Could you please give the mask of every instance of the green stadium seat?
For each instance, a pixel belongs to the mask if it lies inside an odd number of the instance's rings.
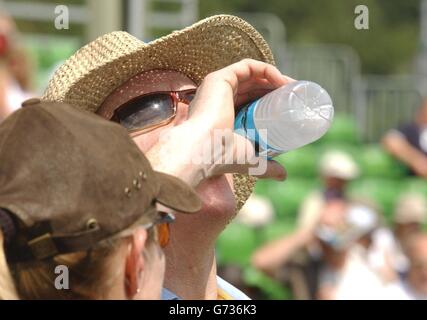
[[[269,186],[271,183],[271,181],[270,180],[262,179],[258,179],[255,186],[254,191],[257,195],[268,197],[269,193]]]
[[[299,149],[293,150],[287,153],[280,155],[274,159],[283,165],[284,165],[288,173],[288,177],[314,177],[317,173],[317,165],[316,148],[310,145],[308,145]]]
[[[275,221],[274,223],[267,225],[260,230],[260,234],[261,242],[264,243],[272,241],[277,239],[281,237],[282,236],[289,234],[296,230],[296,223],[295,218],[294,220],[284,221]]]
[[[75,52],[79,49],[79,45],[75,41],[57,40],[54,45],[47,45],[42,42],[32,42],[28,43],[28,47],[30,52],[36,60],[39,69],[44,70],[52,68],[57,63],[67,59]]]
[[[331,128],[328,131],[316,144],[342,143],[347,144],[360,144],[360,137],[355,120],[349,116],[343,115],[335,115]]]
[[[268,300],[288,300],[292,298],[290,290],[279,283],[275,281],[268,276],[252,267],[246,267],[243,272],[243,279],[246,285],[251,287],[255,287],[259,289]]]
[[[420,178],[415,177],[412,177],[405,179],[402,184],[402,192],[412,192],[419,193],[427,197],[427,180]]]
[[[385,151],[381,146],[376,144],[368,145],[362,147],[359,159],[362,173],[365,177],[395,178],[400,178],[404,177],[407,170],[405,166],[396,160]]]
[[[217,241],[216,246],[216,252],[219,265],[220,264],[235,264],[241,266],[247,266],[250,262],[250,258],[259,243],[255,230],[245,225],[234,222],[227,226],[227,228],[222,232]]]
[[[29,53],[37,67],[36,86],[39,90],[44,90],[53,70],[58,64],[67,59],[80,48],[81,44],[75,39],[58,39],[47,41],[38,41],[33,39],[31,40],[27,40],[26,44]]]
[[[383,212],[385,217],[389,221],[391,221],[394,209],[395,204],[402,189],[402,185],[399,180],[387,179],[382,179],[369,178],[365,179],[360,179],[356,181],[350,183],[348,190],[348,195],[352,197],[368,199],[375,202]]]
[[[268,197],[272,203],[277,217],[284,220],[295,219],[296,216],[301,203],[306,196],[318,186],[318,182],[313,179],[306,179],[288,178],[285,182],[269,181],[268,188],[266,188],[264,196]]]

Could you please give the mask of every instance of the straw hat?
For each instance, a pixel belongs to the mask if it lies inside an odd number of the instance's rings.
[[[359,174],[359,169],[356,163],[349,154],[338,150],[333,150],[326,153],[322,158],[320,162],[320,171],[323,176],[334,177],[346,180],[350,180],[356,178]]]
[[[104,100],[112,91],[132,77],[144,71],[156,69],[166,69],[178,71],[186,75],[198,85],[207,74],[245,58],[250,58],[274,64],[272,53],[267,43],[253,27],[238,17],[226,15],[218,15],[199,21],[193,25],[148,43],[139,40],[126,32],[119,31],[110,33],[100,37],[82,48],[67,60],[55,73],[50,81],[42,99],[52,101],[62,101],[88,111],[95,112]],[[253,190],[255,179],[250,176],[234,175],[237,206],[239,210]]]
[[[408,192],[401,195],[397,203],[395,210],[394,217],[394,221],[397,223],[419,223],[424,224],[427,220],[427,202],[423,195],[418,193],[412,192]]]
[[[247,225],[253,227],[261,227],[268,224],[272,222],[274,218],[274,209],[272,204],[270,200],[266,197],[254,194],[252,194],[247,200],[245,204],[237,217],[236,221]]]

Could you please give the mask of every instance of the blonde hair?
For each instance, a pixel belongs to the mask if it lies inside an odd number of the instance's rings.
[[[143,216],[129,227],[114,235],[99,242],[87,251],[59,255],[45,260],[33,260],[28,262],[9,264],[7,258],[7,253],[4,246],[4,238],[0,227],[0,300],[28,299],[53,300],[89,300],[106,298],[110,288],[120,272],[114,269],[113,258],[117,256],[119,249],[129,244],[129,240],[135,229],[142,226]],[[63,265],[68,268],[69,284],[69,289],[56,289],[54,280],[59,276],[55,272],[56,266]],[[154,246],[158,242],[156,228],[147,228],[147,235],[146,248]]]
[[[96,247],[85,252],[65,254],[41,261],[34,261],[8,265],[4,247],[3,236],[0,230],[0,300],[12,299],[100,299],[109,290],[106,290],[111,283],[108,278],[109,274],[107,271],[110,259],[120,245],[124,243],[124,238],[112,239],[100,242]],[[55,286],[55,278],[59,275],[55,274],[55,268],[59,265],[63,265],[67,267],[69,272],[69,281],[70,285],[69,289],[58,290]]]
[[[14,300],[18,299],[18,294],[17,294],[11,274],[10,274],[4,250],[4,238],[2,232],[0,228],[0,300]]]

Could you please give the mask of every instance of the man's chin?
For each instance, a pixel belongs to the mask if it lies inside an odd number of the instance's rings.
[[[210,178],[203,181],[198,185],[196,189],[203,203],[203,205],[200,214],[212,216],[216,219],[224,219],[227,223],[233,216],[236,209],[236,203],[232,187],[232,175],[221,175],[221,176]]]
[[[218,236],[224,229],[228,223],[234,216],[236,204],[232,187],[232,177],[224,176],[217,176],[219,177],[211,178],[203,181],[195,188],[202,201],[202,209],[198,212],[194,214],[177,214],[175,223],[171,224],[171,246],[165,247],[167,253],[176,241],[181,246],[188,241],[193,248],[196,244],[203,247],[212,246],[216,240]]]

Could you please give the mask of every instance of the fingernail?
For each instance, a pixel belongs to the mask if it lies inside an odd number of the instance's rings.
[[[287,76],[283,76],[285,79],[286,80],[290,82],[292,82],[296,81],[296,80],[292,78]]]

